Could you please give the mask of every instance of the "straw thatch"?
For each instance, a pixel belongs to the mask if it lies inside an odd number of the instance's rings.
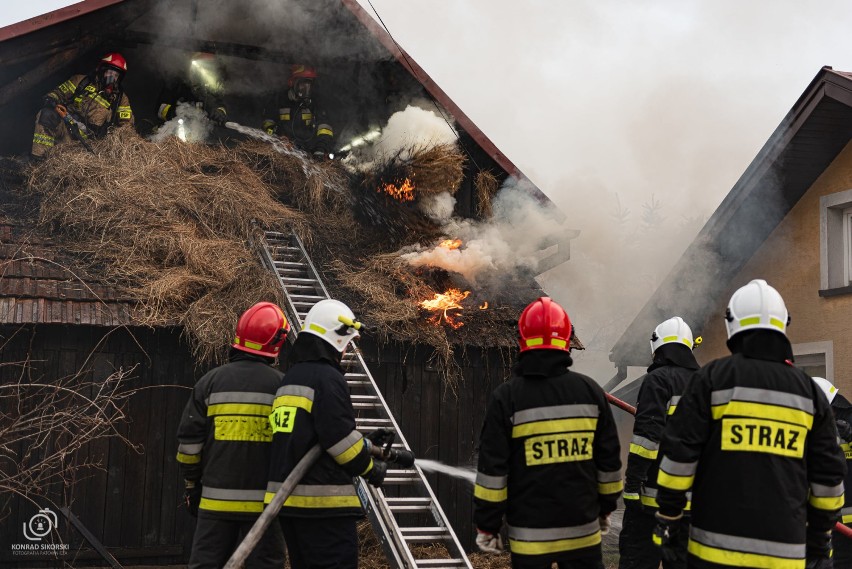
[[[174,139],[157,144],[143,140],[128,128],[94,144],[94,156],[75,144],[58,147],[30,173],[28,188],[41,199],[40,224],[63,234],[65,247],[76,254],[106,279],[124,288],[143,307],[142,325],[182,325],[198,361],[220,360],[241,311],[259,300],[281,301],[280,290],[272,274],[262,268],[256,252],[248,245],[257,224],[270,227],[290,226],[307,235],[309,229],[301,213],[278,202],[275,191],[232,149],[184,144]]]
[[[39,220],[42,230],[61,233],[65,247],[106,280],[121,287],[140,304],[143,325],[182,325],[199,362],[219,361],[241,311],[258,300],[280,301],[281,292],[273,274],[263,268],[252,242],[260,228],[296,231],[309,248],[313,260],[333,295],[348,303],[381,341],[402,341],[434,347],[434,365],[450,379],[458,376],[457,346],[514,348],[516,341],[515,321],[523,306],[540,293],[528,282],[504,283],[500,290],[477,289],[455,274],[428,267],[413,268],[400,258],[402,246],[428,244],[444,238],[441,225],[420,210],[421,201],[443,192],[455,193],[462,181],[464,158],[454,145],[409,149],[377,163],[368,173],[349,174],[336,162],[316,162],[284,144],[245,140],[231,147],[187,144],[173,138],[157,144],[142,139],[126,128],[94,144],[94,155],[75,144],[58,147],[31,171],[27,188],[40,201]],[[459,309],[447,312],[464,325],[456,329],[418,304],[452,287],[472,291]],[[416,180],[414,198],[404,203],[380,191],[382,184],[401,179]],[[480,201],[493,194],[496,178],[489,174],[477,178]]]
[[[474,181],[474,185],[477,197],[477,215],[481,218],[486,219],[492,217],[493,213],[492,206],[492,201],[499,188],[499,184],[495,175],[489,171],[485,170],[480,170],[477,174]]]

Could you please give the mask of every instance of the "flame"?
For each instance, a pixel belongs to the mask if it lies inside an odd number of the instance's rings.
[[[459,319],[459,315],[454,316],[448,313],[449,310],[464,310],[460,303],[470,294],[470,291],[463,292],[458,289],[451,288],[442,294],[435,294],[433,299],[422,300],[419,304],[423,308],[437,313],[428,319],[431,324],[439,325],[442,320],[455,330],[464,325]]]
[[[388,195],[397,200],[402,202],[413,201],[414,199],[414,184],[407,177],[399,187],[391,183],[386,184],[380,187],[379,191],[383,191]]]
[[[488,306],[489,306],[487,301],[484,301],[482,305],[479,306],[479,309],[484,310],[488,308]]]
[[[448,239],[440,242],[438,247],[444,248],[450,250],[459,249],[462,244],[462,240],[458,239]]]

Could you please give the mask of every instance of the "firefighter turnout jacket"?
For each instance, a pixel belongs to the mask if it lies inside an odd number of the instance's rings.
[[[363,437],[356,429],[354,411],[346,382],[337,360],[339,356],[332,346],[317,336],[303,333],[299,335],[289,355],[295,363],[287,372],[283,384],[276,394],[270,421],[273,433],[273,445],[266,499],[269,503],[283,482],[305,454],[318,443],[324,451],[316,462],[305,474],[285,501],[280,512],[282,516],[311,517],[363,516],[363,511],[352,479],[356,476],[368,476],[374,465]]]
[[[683,344],[669,343],[661,346],[654,352],[654,360],[642,382],[638,396],[633,433],[628,455],[623,499],[638,501],[651,511],[657,508],[657,472],[661,458],[658,453],[660,443],[667,420],[674,412],[690,378],[699,367],[691,349]],[[686,509],[690,509],[688,501]]]
[[[293,101],[288,99],[281,103],[277,110],[277,119],[267,118],[263,121],[262,126],[267,133],[286,137],[297,147],[307,152],[320,152],[327,154],[333,150],[334,136],[333,130],[324,113],[318,110],[315,104],[302,101]]]
[[[837,441],[834,420],[825,397],[809,376],[789,363],[793,359],[790,343],[782,333],[766,330],[752,330],[734,335],[728,343],[733,355],[711,362],[694,375],[666,427],[660,451],[662,456],[658,475],[660,515],[675,517],[684,509],[687,491],[692,490],[692,516],[688,549],[690,567],[760,567],[784,569],[805,568],[808,538],[826,534],[834,524],[844,498],[845,461]]]
[[[836,420],[845,422],[852,425],[852,405],[843,395],[837,394],[831,404],[831,408],[834,414]],[[845,488],[852,487],[852,439],[847,432],[845,435],[841,435],[838,441],[845,456],[847,467],[847,474],[844,483]],[[841,522],[845,524],[852,524],[852,492],[845,494],[845,502],[841,511]]]
[[[82,124],[80,135],[83,139],[105,135],[109,126],[118,126],[135,123],[128,96],[119,88],[111,93],[99,89],[93,77],[81,74],[72,76],[46,95],[45,101],[57,105],[65,106],[74,119]],[[74,140],[65,124],[61,123],[55,128],[48,128],[37,118],[33,140],[32,152],[33,156],[43,156],[54,145]]]
[[[168,121],[176,117],[178,103],[185,103],[203,109],[208,116],[212,116],[215,111],[219,111],[223,115],[227,115],[223,97],[216,91],[200,86],[194,86],[190,83],[185,81],[177,81],[168,84],[162,89],[157,98],[156,113],[159,120],[163,122]]]
[[[270,359],[231,349],[230,362],[206,373],[196,384],[183,413],[178,432],[178,459],[185,480],[200,481],[203,486],[198,515],[238,520],[255,517],[263,511],[272,434],[268,419],[276,393],[283,380],[283,373],[269,366]]]
[[[533,350],[522,354],[510,380],[494,390],[489,401],[480,440],[478,467],[475,489],[475,521],[478,529],[497,534],[506,515],[511,554],[534,560],[544,555],[554,559],[568,559],[600,555],[601,534],[598,517],[611,513],[622,490],[620,447],[614,420],[603,390],[589,377],[570,371],[571,358],[567,352],[551,350]]]

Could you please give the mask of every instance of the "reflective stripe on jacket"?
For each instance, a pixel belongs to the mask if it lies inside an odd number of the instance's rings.
[[[270,419],[273,432],[273,447],[265,500],[269,502],[281,484],[308,450],[318,443],[325,451],[302,478],[294,491],[283,505],[280,514],[284,516],[362,516],[363,512],[353,482],[353,476],[367,475],[374,466],[362,436],[355,428],[354,411],[346,382],[340,370],[328,361],[304,361],[295,364],[286,374],[284,383],[276,394]]]
[[[845,460],[837,442],[833,416],[817,386],[804,372],[784,362],[791,350],[785,336],[768,331],[745,336],[742,351],[710,363],[692,377],[675,413],[667,423],[661,447],[657,500],[662,514],[675,516],[683,507],[686,491],[692,489],[692,521],[689,550],[693,562],[708,566],[791,567],[804,568],[806,534],[820,535],[830,530],[843,503]]]
[[[620,448],[612,412],[601,388],[590,378],[566,369],[570,360],[564,352],[538,350],[523,354],[512,378],[494,390],[490,398],[480,439],[478,469],[474,493],[476,526],[484,531],[498,532],[505,514],[509,529],[509,540],[513,555],[555,555],[561,559],[599,554],[601,538],[598,517],[614,510],[622,488]]]
[[[232,519],[258,515],[262,510],[267,481],[272,434],[268,419],[277,390],[284,375],[257,356],[236,354],[234,350],[231,362],[209,371],[196,384],[184,411],[178,431],[178,448],[177,459],[184,477],[189,480],[200,480],[203,486],[199,509],[209,516]]]

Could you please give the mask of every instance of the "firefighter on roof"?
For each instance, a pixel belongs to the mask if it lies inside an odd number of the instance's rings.
[[[689,529],[688,562],[690,568],[750,567],[804,569],[831,568],[831,531],[844,500],[845,459],[837,441],[834,421],[827,401],[809,375],[792,365],[793,353],[785,332],[790,320],[782,296],[764,281],[755,279],[732,294],[725,317],[731,355],[708,363],[691,378],[674,414],[667,423],[660,449],[657,523],[653,538],[667,556],[680,531],[688,491],[692,491],[691,525]]]
[[[602,568],[601,535],[609,529],[609,517],[622,490],[620,447],[612,412],[601,387],[591,378],[571,371],[570,340],[572,326],[569,317],[557,303],[546,297],[535,300],[524,310],[519,320],[520,356],[510,381],[499,386],[491,395],[480,439],[478,469],[474,493],[477,546],[483,551],[495,553],[502,551],[501,528],[504,514],[508,525],[508,538],[514,569],[550,568],[555,561],[561,569]]]
[[[852,460],[852,405],[843,395],[839,394],[838,389],[826,379],[819,377],[812,377],[825,394],[834,415],[841,448],[844,452],[847,465],[847,474],[844,484],[845,488],[852,485],[852,471],[849,467]],[[852,540],[835,530],[832,534],[832,542],[834,549],[833,562],[836,569],[852,567]],[[840,522],[852,526],[852,496],[846,492],[846,498],[842,509]]]
[[[229,362],[208,372],[196,383],[182,416],[178,431],[178,461],[186,483],[186,502],[190,512],[198,517],[188,568],[193,569],[219,569],[224,565],[263,510],[272,434],[268,419],[276,393],[283,380],[283,374],[272,367],[291,327],[278,305],[262,301],[247,310],[239,319],[234,342],[229,355]],[[272,524],[247,560],[246,569],[280,569],[284,563],[284,542],[278,524]]]
[[[273,448],[266,499],[268,503],[301,458],[318,442],[324,451],[318,460],[306,473],[283,504],[279,517],[287,546],[290,565],[293,569],[327,567],[355,569],[359,563],[356,521],[364,515],[352,478],[360,475],[377,487],[383,482],[387,466],[385,462],[371,459],[370,444],[357,430],[350,395],[341,365],[342,356],[363,327],[346,305],[336,300],[326,299],[317,303],[309,310],[288,358],[293,363],[276,395],[270,421],[273,431]]]
[[[179,104],[186,104],[202,109],[209,119],[217,124],[222,125],[228,120],[228,116],[224,101],[225,70],[221,62],[213,53],[200,52],[194,54],[189,60],[186,76],[170,81],[161,92],[157,100],[156,114],[160,121],[165,122],[172,119],[177,115]]]
[[[328,123],[324,113],[316,103],[315,82],[318,76],[315,68],[303,65],[292,65],[287,87],[286,100],[277,102],[277,119],[266,117],[261,126],[266,133],[285,137],[297,147],[319,158],[326,158],[333,151],[334,137],[332,128]]]
[[[667,419],[673,414],[690,377],[699,367],[692,351],[695,344],[690,327],[679,317],[673,317],[659,324],[655,329],[650,340],[653,362],[642,381],[637,402],[637,410],[625,477],[624,503],[625,509],[621,532],[619,536],[619,569],[657,569],[662,562],[665,568],[686,568],[686,536],[684,531],[670,546],[677,559],[662,559],[660,550],[650,539],[656,524],[654,514],[657,508],[657,490],[656,477],[660,459],[658,455],[659,445]]]
[[[120,53],[108,53],[101,58],[95,70],[87,75],[74,75],[45,96],[42,109],[37,114],[31,153],[34,158],[42,158],[55,145],[71,142],[76,139],[86,144],[90,138],[99,138],[105,135],[111,126],[132,125],[134,121],[129,99],[122,89],[122,81],[127,71],[127,63]]]

